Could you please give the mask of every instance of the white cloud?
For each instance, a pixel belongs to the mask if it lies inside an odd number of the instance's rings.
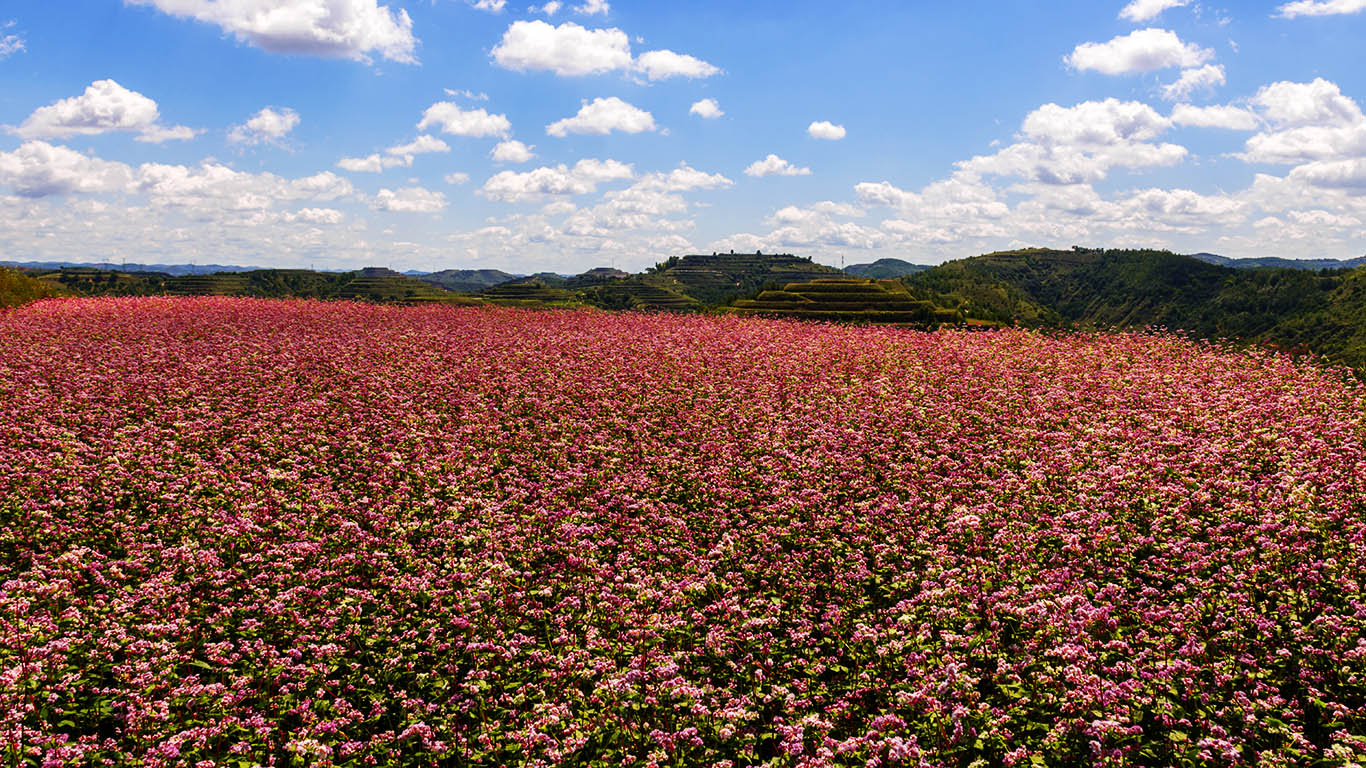
[[[550,71],[562,76],[579,76],[628,69],[632,63],[629,41],[625,33],[616,28],[591,30],[569,21],[555,27],[541,20],[514,22],[505,32],[501,41],[492,51],[493,60],[503,68],[518,71]]]
[[[337,162],[337,167],[350,172],[363,173],[380,173],[386,169],[396,167],[411,167],[414,160],[413,155],[399,156],[384,156],[377,153],[361,158],[343,158]]]
[[[575,7],[575,11],[580,14],[587,15],[593,15],[598,14],[605,15],[610,12],[610,3],[606,0],[587,0],[584,4]]]
[[[812,122],[808,128],[808,134],[813,138],[827,140],[840,140],[846,137],[846,129],[841,125],[837,125],[827,121]]]
[[[1301,16],[1319,16],[1349,14],[1358,13],[1366,9],[1366,0],[1297,0],[1280,6],[1277,10],[1277,15],[1286,18],[1293,18]]]
[[[538,12],[548,16],[553,16],[563,7],[563,3],[559,0],[551,0],[540,6],[531,6],[528,10],[534,13]]]
[[[414,63],[417,41],[412,34],[412,22],[405,10],[392,11],[375,0],[124,0],[131,4],[152,6],[165,13],[216,25],[243,41],[272,53],[308,55],[369,61],[372,54],[397,62]]]
[[[251,145],[266,144],[279,144],[300,122],[300,118],[295,110],[287,108],[278,111],[270,107],[265,107],[242,125],[234,126],[228,133],[229,142]]]
[[[790,176],[806,176],[812,173],[809,168],[795,166],[775,154],[770,154],[764,159],[753,163],[744,170],[745,174],[755,178],[773,175]]]
[[[435,153],[447,153],[451,151],[449,146],[443,141],[429,135],[421,135],[408,144],[391,147],[385,150],[388,155],[401,157],[413,155]]]
[[[345,215],[339,210],[327,208],[305,208],[297,211],[283,214],[283,220],[291,222],[302,222],[321,225],[338,225],[344,221]]]
[[[448,184],[454,185],[456,186],[465,184],[469,182],[470,178],[469,173],[459,172],[454,172],[443,177],[443,180]]]
[[[530,147],[522,142],[515,140],[500,142],[493,150],[491,156],[494,162],[500,164],[515,164],[528,162],[537,156],[532,151],[535,147]]]
[[[159,144],[168,141],[184,141],[192,139],[199,134],[195,130],[185,126],[166,127],[155,125],[143,130],[134,140],[143,143]]]
[[[1342,94],[1337,84],[1321,79],[1307,83],[1277,82],[1262,88],[1252,100],[1253,105],[1270,125],[1269,129],[1248,139],[1242,158],[1250,162],[1295,164],[1307,162],[1319,162],[1366,157],[1366,118],[1357,102]],[[1327,178],[1321,166],[1310,175],[1314,178]]]
[[[640,109],[616,97],[596,98],[590,103],[585,103],[574,117],[560,120],[546,127],[546,134],[564,138],[570,133],[597,135],[605,135],[615,130],[631,134],[657,130],[653,117],[649,112]]]
[[[1191,93],[1198,91],[1210,91],[1226,82],[1225,70],[1222,65],[1212,65],[1183,70],[1178,80],[1162,87],[1163,97],[1168,100],[1182,100],[1188,98]]]
[[[504,114],[491,114],[483,109],[463,110],[453,102],[439,102],[434,104],[425,111],[423,118],[417,125],[418,130],[426,130],[432,126],[439,126],[444,133],[466,137],[478,138],[491,137],[506,137],[511,131],[511,123]]]
[[[503,11],[506,5],[507,0],[478,0],[472,5],[475,9],[487,11],[493,13],[499,13]]]
[[[436,213],[448,206],[444,194],[428,190],[422,187],[409,187],[397,190],[381,189],[370,206],[373,210],[385,212],[410,213]]]
[[[1312,162],[1295,168],[1291,171],[1290,178],[1305,182],[1316,187],[1350,190],[1361,193],[1366,193],[1366,158],[1359,157],[1350,159]]]
[[[1191,0],[1133,0],[1121,10],[1119,17],[1134,22],[1146,22],[1156,17],[1168,9],[1187,5]]]
[[[716,100],[711,98],[706,98],[692,104],[689,110],[690,114],[695,114],[704,119],[714,119],[723,116],[724,114]]]
[[[1062,107],[1054,103],[1045,104],[1029,114],[1023,124],[1023,132],[1029,139],[1043,143],[1098,146],[1154,139],[1168,129],[1169,121],[1149,106],[1140,102],[1122,102],[1112,97],[1101,102],[1089,101],[1070,107]]]
[[[1261,124],[1256,114],[1246,109],[1234,106],[1220,106],[1198,107],[1187,104],[1180,104],[1174,108],[1171,119],[1174,124],[1185,126],[1220,128],[1235,130],[1254,130]]]
[[[34,198],[75,193],[95,193],[119,191],[127,187],[132,181],[132,172],[128,166],[87,156],[63,146],[56,146],[40,141],[28,141],[12,152],[0,153],[0,188],[6,188],[23,197]]]
[[[1214,51],[1183,42],[1173,31],[1149,28],[1116,37],[1107,43],[1090,42],[1079,45],[1065,60],[1068,65],[1077,70],[1093,70],[1109,75],[1143,72],[1174,67],[1192,68],[1203,65],[1214,56]]]
[[[634,171],[630,166],[613,160],[602,161],[590,158],[579,161],[572,169],[563,164],[552,167],[542,167],[526,172],[503,171],[489,178],[480,190],[480,194],[492,200],[515,203],[538,202],[551,197],[563,197],[593,193],[599,183],[634,178]]]
[[[631,179],[635,177],[634,169],[631,165],[610,159],[604,161],[593,158],[587,158],[579,161],[574,168],[574,174],[580,178],[586,179],[594,183]]]
[[[0,60],[3,60],[16,53],[22,52],[26,50],[25,41],[19,34],[0,34]],[[15,22],[11,22],[1,29],[12,27]]]
[[[713,190],[727,188],[735,184],[732,180],[719,173],[709,174],[682,163],[678,168],[668,173],[653,173],[648,175],[639,182],[637,187],[641,189],[660,190],[671,192],[678,192],[698,189]]]
[[[1105,178],[1112,168],[1135,168],[1176,165],[1189,154],[1185,148],[1177,145],[1149,143],[1170,128],[1172,122],[1141,102],[1123,102],[1112,98],[1101,102],[1089,101],[1068,108],[1050,103],[1040,107],[1027,116],[1022,127],[1023,140],[988,156],[979,156],[957,163],[958,168],[969,173],[1015,176],[1047,184],[1091,183]]]
[[[110,132],[129,132],[142,134],[142,139],[150,143],[193,138],[195,131],[181,126],[168,128],[157,125],[160,117],[156,102],[142,94],[129,90],[111,79],[93,82],[81,96],[63,99],[51,105],[39,108],[12,132],[26,139],[65,138],[78,135],[97,135]]]
[[[1268,120],[1283,126],[1312,125],[1354,124],[1362,121],[1363,113],[1354,100],[1342,94],[1340,89],[1335,83],[1319,78],[1309,83],[1279,82],[1263,87],[1253,99],[1253,103],[1261,109]]]
[[[722,71],[712,64],[689,55],[679,54],[669,50],[655,50],[639,55],[633,66],[634,70],[644,74],[649,81],[653,82],[674,77],[705,78],[718,74]]]

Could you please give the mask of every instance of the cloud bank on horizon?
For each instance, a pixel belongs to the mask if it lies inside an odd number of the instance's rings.
[[[1007,247],[1089,245],[1220,252],[1231,256],[1350,257],[1366,252],[1366,85],[1356,45],[1366,34],[1366,0],[1308,0],[1222,8],[1197,0],[1065,1],[1046,17],[1011,17],[982,0],[929,9],[861,0],[839,17],[704,0],[685,9],[621,0],[514,5],[510,0],[112,0],[110,17],[81,18],[41,0],[14,0],[0,21],[0,252],[7,261],[209,262],[267,266],[469,268],[570,272],[608,264],[635,270],[680,253],[726,250],[793,252],[831,264],[894,257],[927,264]]]

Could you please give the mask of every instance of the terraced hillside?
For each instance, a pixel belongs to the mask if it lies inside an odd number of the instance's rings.
[[[599,286],[581,290],[580,294],[586,303],[606,309],[623,309],[655,311],[695,312],[705,308],[701,301],[653,281],[648,277],[631,277],[624,279],[617,279]]]
[[[485,290],[480,294],[480,298],[486,303],[502,306],[530,308],[576,306],[580,304],[578,296],[571,291],[549,285],[539,278],[528,278],[502,284]]]
[[[650,271],[650,276],[655,284],[677,286],[676,290],[705,304],[718,305],[738,297],[751,294],[769,284],[782,284],[812,279],[820,276],[841,274],[838,269],[814,263],[808,258],[802,258],[788,254],[766,255],[761,253],[747,254],[688,255],[672,258]]]
[[[850,322],[911,324],[925,326],[959,322],[963,319],[957,310],[935,306],[932,302],[914,298],[899,281],[846,278],[823,278],[807,282],[786,284],[781,290],[763,290],[756,298],[740,300],[727,309],[734,314],[794,317],[805,319]]]
[[[471,299],[459,297],[436,286],[386,268],[365,268],[340,290],[340,298],[378,302],[430,303],[475,303]]]
[[[248,279],[239,273],[218,273],[206,275],[188,275],[172,278],[166,281],[166,293],[173,295],[189,296],[196,295],[221,296],[239,296],[247,293]]]

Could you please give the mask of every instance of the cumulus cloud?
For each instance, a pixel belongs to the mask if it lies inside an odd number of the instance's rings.
[[[562,119],[546,127],[546,134],[562,138],[570,134],[606,135],[614,130],[632,134],[657,130],[653,116],[648,112],[640,109],[616,97],[594,99],[591,103],[585,102],[578,113],[574,117]]]
[[[1145,22],[1151,20],[1170,8],[1185,6],[1189,4],[1190,0],[1133,0],[1121,10],[1119,17],[1134,22]]]
[[[338,225],[344,221],[345,215],[339,210],[327,208],[304,208],[297,211],[283,214],[283,220],[290,222],[303,222],[318,225]]]
[[[1341,160],[1366,157],[1366,117],[1357,103],[1342,93],[1336,84],[1319,78],[1309,83],[1277,82],[1262,88],[1252,100],[1252,105],[1269,125],[1268,129],[1248,139],[1242,158],[1250,162],[1292,164]],[[1315,171],[1309,178],[1328,178]]]
[[[534,13],[541,13],[547,16],[553,16],[563,7],[563,3],[558,0],[551,0],[540,6],[530,6],[528,10]]]
[[[1297,167],[1291,171],[1291,178],[1305,182],[1316,187],[1343,189],[1366,194],[1366,158],[1359,158],[1313,162]]]
[[[410,143],[391,147],[385,150],[386,154],[393,156],[405,156],[435,153],[447,153],[451,151],[449,146],[443,141],[429,135],[421,135]]]
[[[385,188],[380,190],[371,204],[372,210],[397,213],[435,213],[445,209],[447,202],[444,194],[428,190],[422,187],[406,187],[396,191]]]
[[[414,161],[413,156],[386,156],[375,153],[368,156],[359,158],[347,157],[338,161],[337,167],[350,172],[361,173],[380,173],[386,169],[394,167],[411,167]]]
[[[6,188],[23,197],[34,198],[75,193],[97,193],[119,191],[131,184],[133,174],[129,167],[120,163],[108,162],[84,155],[66,147],[53,145],[40,141],[28,141],[12,152],[0,153],[0,188]]]
[[[441,131],[448,134],[474,138],[495,137],[506,137],[511,131],[511,123],[504,114],[491,114],[483,109],[462,110],[458,105],[452,102],[439,102],[434,104],[425,111],[422,119],[417,125],[418,130],[426,130],[433,126],[439,126]]]
[[[572,168],[562,164],[552,167],[541,167],[525,172],[503,171],[489,178],[478,192],[491,200],[514,203],[541,202],[548,198],[581,195],[595,192],[599,183],[634,178],[634,171],[629,165],[613,160],[602,161],[590,158],[581,160]]]
[[[1297,0],[1280,6],[1277,10],[1277,15],[1284,18],[1293,18],[1301,16],[1317,16],[1338,15],[1359,13],[1366,9],[1366,0]]]
[[[607,15],[610,11],[610,3],[606,0],[588,0],[583,4],[575,7],[576,12],[583,15]]]
[[[528,162],[536,157],[533,151],[534,147],[530,147],[522,142],[515,140],[509,140],[498,144],[491,153],[492,160],[499,164],[516,164]]]
[[[653,173],[644,177],[636,186],[641,189],[675,192],[687,191],[699,189],[710,190],[724,189],[733,186],[734,182],[720,173],[709,174],[691,167],[684,162],[676,169],[667,173]]]
[[[493,13],[499,13],[503,11],[506,5],[507,0],[478,0],[472,4],[475,9],[481,10]]]
[[[1259,126],[1260,122],[1256,114],[1244,108],[1233,106],[1220,106],[1198,107],[1187,104],[1179,104],[1174,109],[1171,117],[1173,124],[1185,126],[1219,128],[1234,130],[1254,130]]]
[[[277,110],[271,107],[265,107],[243,124],[231,128],[228,134],[228,140],[232,143],[251,145],[268,144],[278,144],[299,125],[301,119],[295,110],[287,108]]]
[[[720,68],[693,56],[663,49],[646,52],[633,59],[628,37],[621,29],[589,29],[572,22],[565,22],[557,26],[540,20],[513,22],[505,32],[502,39],[491,53],[495,63],[504,68],[517,71],[549,71],[561,76],[580,76],[602,74],[615,71],[635,72],[651,83],[676,77],[705,78],[721,73]]]
[[[1192,68],[1201,66],[1214,57],[1213,51],[1191,43],[1185,43],[1172,31],[1154,28],[1148,28],[1117,37],[1105,43],[1090,42],[1079,45],[1065,60],[1070,67],[1079,70],[1093,70],[1109,75],[1145,72],[1173,67]]]
[[[634,70],[643,74],[651,82],[677,77],[683,77],[695,79],[711,77],[722,72],[719,68],[707,62],[686,54],[681,54],[668,50],[653,50],[640,55],[633,65]]]
[[[375,0],[163,0],[126,0],[129,4],[150,6],[168,14],[216,25],[239,40],[272,53],[343,58],[368,62],[373,54],[395,62],[414,63],[417,41],[412,34],[412,22],[405,10],[391,11],[388,5],[378,5]]]
[[[802,176],[811,175],[811,169],[804,167],[797,167],[775,154],[770,154],[764,159],[753,163],[744,170],[745,175],[758,178],[772,175],[789,176]]]
[[[810,124],[808,128],[808,134],[813,138],[825,140],[840,140],[846,137],[846,129],[841,125],[837,125],[827,121],[818,121]]]
[[[1183,70],[1178,80],[1162,87],[1162,94],[1165,99],[1173,101],[1186,99],[1193,93],[1199,91],[1210,91],[1226,82],[1225,72],[1222,65],[1207,65],[1203,67]]]
[[[501,41],[492,51],[493,60],[503,68],[518,71],[550,71],[563,76],[580,76],[628,69],[632,63],[629,40],[624,32],[616,28],[591,30],[569,21],[555,26],[539,20],[513,22],[505,32]]]
[[[690,114],[694,114],[704,119],[717,119],[725,114],[721,109],[717,101],[711,98],[707,98],[698,101],[692,104],[689,110]]]
[[[167,128],[157,124],[160,117],[156,102],[141,94],[127,89],[111,79],[93,82],[81,96],[63,99],[51,105],[39,108],[12,132],[26,139],[66,138],[78,135],[96,135],[112,132],[128,132],[140,134],[140,140],[151,143],[159,143],[166,140],[182,140],[193,138],[195,131],[181,126]]]
[[[1355,124],[1363,120],[1362,110],[1353,99],[1344,95],[1337,84],[1320,78],[1309,83],[1279,82],[1263,87],[1253,99],[1253,103],[1261,109],[1268,120],[1283,126]]]
[[[459,172],[454,172],[443,177],[443,180],[448,184],[454,185],[456,186],[465,184],[469,182],[470,178],[469,173]]]
[[[1019,177],[1046,184],[1091,183],[1105,178],[1111,169],[1176,165],[1188,155],[1186,148],[1172,144],[1151,142],[1170,128],[1172,121],[1141,102],[1123,102],[1112,98],[1101,102],[1089,101],[1068,108],[1050,103],[1040,107],[1027,116],[1022,127],[1022,140],[988,156],[979,156],[957,163],[958,168],[969,173]]]

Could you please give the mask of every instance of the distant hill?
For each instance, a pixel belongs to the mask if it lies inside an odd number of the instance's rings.
[[[451,292],[460,293],[477,293],[485,289],[520,278],[521,276],[497,270],[485,269],[487,270],[447,270],[431,273],[408,273],[413,277]]]
[[[654,285],[687,295],[707,305],[721,305],[738,298],[750,295],[766,286],[776,287],[791,282],[841,274],[838,269],[814,263],[810,259],[787,254],[767,255],[757,252],[753,254],[735,254],[689,255],[672,258],[647,271],[645,279]]]
[[[1311,270],[1334,269],[1353,269],[1366,265],[1366,256],[1346,260],[1328,259],[1293,259],[1274,257],[1252,258],[1231,258],[1209,253],[1202,253],[1191,254],[1193,258],[1213,264],[1240,269],[1279,268]]]
[[[844,272],[859,277],[875,279],[892,279],[926,270],[931,267],[924,265],[920,265],[893,258],[884,258],[871,263],[849,265],[844,268]]]
[[[902,279],[912,295],[939,305],[956,307],[971,319],[1002,324],[1077,329],[1164,327],[1211,339],[1224,339],[1313,351],[1333,361],[1357,367],[1366,366],[1366,269],[1326,272],[1281,268],[1238,269],[1164,251],[1032,249],[994,253],[950,262]]]
[[[123,272],[151,272],[175,276],[186,275],[200,275],[229,272],[241,272],[258,270],[263,268],[213,264],[205,265],[180,264],[176,265],[161,264],[115,263],[105,262],[97,263],[63,262],[22,262],[0,261],[0,266],[18,267],[30,270],[53,271],[68,268]]]

